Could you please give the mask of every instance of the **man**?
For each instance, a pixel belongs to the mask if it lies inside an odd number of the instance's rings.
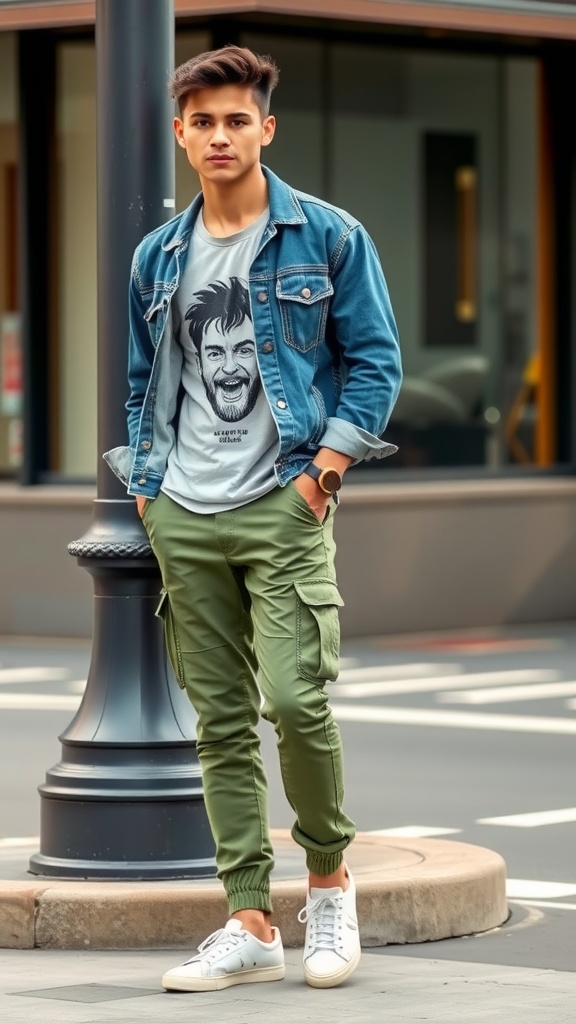
[[[201,945],[196,956],[165,974],[161,982],[169,990],[201,991],[285,977],[281,936],[271,923],[270,876],[274,858],[269,836],[266,783],[257,729],[260,713],[275,725],[284,789],[297,818],[291,834],[305,852],[310,886],[300,919],[305,923],[304,972],[306,983],[319,988],[336,986],[353,974],[360,958],[354,882],[343,856],[356,830],[343,808],[342,742],[328,704],[325,682],[338,676],[340,598],[334,570],[333,516],[343,475],[349,464],[395,451],[381,437],[399,391],[401,372],[396,328],[379,260],[366,230],[346,212],[290,188],[260,163],[261,148],[272,143],[276,125],[268,104],[279,73],[271,59],[232,45],[194,58],[175,70],[170,89],[180,112],[173,122],[177,140],[199,176],[202,190],[187,210],[145,237],[135,252],[130,285],[128,444],[105,455],[134,496],[162,573],[164,587],[159,609],[174,670],[198,712],[197,738],[208,814],[215,840],[218,872],[229,901],[229,921]]]

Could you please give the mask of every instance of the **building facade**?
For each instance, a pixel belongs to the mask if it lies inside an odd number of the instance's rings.
[[[266,155],[269,166],[296,186],[347,209],[367,226],[380,253],[401,337],[405,379],[386,437],[400,446],[394,458],[355,467],[348,473],[337,526],[344,597],[343,626],[348,634],[386,633],[571,618],[575,608],[571,579],[576,547],[573,526],[576,511],[573,293],[576,131],[570,107],[576,63],[576,4],[533,0],[419,0],[264,0],[176,0],[175,63],[230,41],[273,55],[282,72],[273,101],[279,131]],[[89,525],[97,464],[96,185],[96,98],[95,5],[91,2],[0,2],[0,526],[2,530],[0,632],[88,636],[91,629],[91,586],[65,549]],[[182,210],[199,188],[183,153],[176,152],[176,207]]]

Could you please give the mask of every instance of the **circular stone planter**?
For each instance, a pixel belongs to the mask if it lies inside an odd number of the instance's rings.
[[[28,876],[24,867],[15,879],[0,882],[0,948],[103,949],[194,948],[212,931],[223,925],[228,912],[221,884],[215,879],[147,882],[73,881]],[[508,916],[505,887],[506,873],[504,858],[489,849],[460,842],[435,839],[402,839],[359,833],[346,856],[356,883],[360,933],[364,947],[430,941],[482,932],[503,924]],[[302,946],[305,928],[296,919],[305,902],[306,882],[303,852],[295,845],[288,831],[276,830],[271,833],[277,861],[272,884],[275,924],[279,925],[285,947]]]

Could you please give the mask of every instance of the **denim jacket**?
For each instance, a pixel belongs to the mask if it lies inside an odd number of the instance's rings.
[[[396,326],[382,269],[374,246],[363,226],[347,213],[290,187],[265,167],[271,215],[250,270],[249,287],[258,361],[263,387],[280,436],[275,471],[280,486],[303,471],[321,446],[350,455],[354,461],[387,456],[398,449],[381,439],[400,388],[402,374]],[[104,453],[104,458],[132,495],[157,496],[164,478],[169,454],[175,440],[180,403],[183,353],[172,328],[171,302],[180,282],[193,226],[203,201],[200,193],[185,211],[144,237],[134,253],[129,291],[128,426],[129,444]]]

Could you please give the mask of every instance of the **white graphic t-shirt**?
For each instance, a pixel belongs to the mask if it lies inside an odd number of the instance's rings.
[[[257,358],[248,287],[249,270],[269,217],[268,209],[252,224],[236,234],[222,238],[207,233],[200,212],[193,231],[186,264],[173,307],[174,328],[184,354],[182,378],[184,393],[175,445],[170,454],[162,490],[174,500],[193,512],[210,513],[238,507],[261,496],[277,485],[274,466],[279,444],[278,434],[261,381]]]

